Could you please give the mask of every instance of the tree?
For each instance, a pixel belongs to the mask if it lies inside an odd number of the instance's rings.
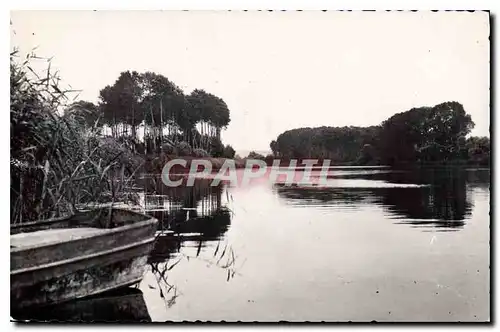
[[[165,76],[152,72],[141,73],[126,71],[121,73],[114,83],[105,87],[100,91],[98,109],[104,122],[111,130],[112,136],[124,139],[130,139],[134,142],[138,141],[137,129],[142,126],[145,152],[159,152],[166,143],[173,145],[181,141],[186,141],[192,148],[203,148],[211,153],[222,154],[223,147],[219,146],[221,130],[227,127],[230,121],[229,110],[226,103],[219,97],[198,89],[186,96],[182,90]],[[211,151],[212,147],[218,151]]]
[[[226,158],[233,159],[235,156],[235,152],[234,148],[230,145],[226,145],[224,148],[223,157]]]
[[[376,131],[374,127],[319,127],[317,128],[300,128],[287,131],[279,135],[276,140],[271,142],[270,147],[274,156],[289,159],[293,158],[300,159],[308,158],[323,159],[330,159],[337,162],[355,161],[361,150],[365,144],[371,144]]]
[[[408,111],[395,114],[383,122],[380,126],[362,127],[333,127],[301,128],[285,131],[269,144],[274,156],[299,159],[308,158],[322,159],[326,158],[338,163],[349,162],[355,162],[359,164],[379,164],[394,165],[404,163],[448,162],[460,159],[467,159],[470,154],[466,144],[466,137],[475,125],[460,103],[451,101],[439,104],[433,107],[424,107],[414,108]],[[479,148],[475,156],[484,163],[488,160],[485,148]],[[474,146],[480,141],[468,142]],[[487,145],[483,139],[481,147]]]
[[[226,103],[220,98],[203,90],[195,89],[191,94],[187,96],[188,112],[192,120],[188,122],[192,125],[200,124],[199,126],[201,137],[200,136],[201,141],[194,144],[200,144],[200,147],[210,152],[210,147],[212,138],[216,138],[220,141],[220,135],[221,129],[227,127],[230,121],[229,110]]]
[[[374,148],[371,144],[365,144],[361,150],[359,156],[356,161],[357,166],[358,165],[368,165],[377,164],[378,162],[378,158],[376,154],[376,152]]]
[[[118,78],[112,86],[107,86],[100,91],[99,96],[99,107],[102,113],[103,118],[112,131],[113,137],[128,135],[128,129],[131,128],[133,138],[136,139],[136,129],[143,119],[143,114],[141,114],[139,105],[142,95],[142,90],[140,84],[140,75],[136,72],[131,72],[127,71],[120,73]]]
[[[274,139],[272,142],[271,140],[270,147],[273,154],[273,156],[279,156],[279,152],[278,148],[277,143]]]
[[[491,154],[490,138],[486,137],[476,137],[472,136],[467,139],[466,144],[466,148],[468,160],[473,164],[483,165],[486,166],[490,164],[490,152]]]
[[[382,127],[378,138],[378,142],[382,163],[391,164],[403,163],[447,161],[460,158],[466,136],[474,126],[470,115],[466,114],[462,105],[457,102],[447,102],[431,107],[415,108],[403,113],[398,113],[382,123]]]
[[[216,137],[211,137],[209,141],[209,152],[211,156],[216,157],[223,157],[224,153],[224,146],[221,141],[221,140]]]
[[[94,127],[92,126],[102,127],[103,123],[101,121],[101,114],[99,110],[98,106],[91,102],[80,100],[69,105],[64,111],[64,116],[74,116],[81,125],[87,127]]]
[[[253,159],[264,160],[265,158],[266,157],[254,151],[252,151],[248,154],[247,159]]]

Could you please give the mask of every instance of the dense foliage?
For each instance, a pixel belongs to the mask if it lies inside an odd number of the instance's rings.
[[[58,77],[50,72],[50,66],[43,75],[37,74],[29,64],[33,55],[29,55],[23,62],[18,62],[15,50],[10,57],[10,177],[11,223],[30,221],[75,213],[81,204],[118,199],[125,199],[123,188],[127,181],[124,177],[126,173],[132,174],[140,164],[128,155],[124,155],[127,151],[121,145],[104,141],[90,124],[92,117],[82,117],[82,109],[78,105],[86,109],[89,105],[76,104],[61,116],[58,111],[67,104],[69,91],[61,89]],[[113,176],[118,173],[122,176]]]
[[[468,135],[474,126],[471,117],[465,111],[462,105],[457,102],[447,102],[431,107],[416,108],[406,112],[396,114],[382,123],[380,134],[378,138],[378,149],[382,163],[393,164],[401,162],[436,162],[457,160],[468,157],[465,150],[466,135]]]
[[[270,146],[275,157],[300,159],[309,158],[329,159],[338,163],[375,164],[395,165],[409,163],[435,163],[466,162],[483,165],[488,165],[490,161],[490,142],[488,137],[466,137],[474,127],[474,123],[461,104],[457,102],[446,102],[435,106],[416,108],[393,115],[379,126],[363,127],[334,127],[302,128],[290,130],[280,134],[276,140],[271,142]]]
[[[70,107],[86,117],[86,124],[93,124],[99,118],[98,126],[108,129],[112,137],[125,139],[130,142],[131,148],[142,153],[157,153],[171,149],[183,142],[189,145],[192,151],[202,149],[214,157],[221,157],[224,153],[224,147],[221,141],[221,130],[227,127],[230,121],[228,105],[220,98],[203,90],[196,89],[187,95],[177,86],[167,78],[162,75],[152,72],[140,73],[127,71],[121,73],[113,85],[104,87],[100,92],[98,106],[83,100]]]
[[[490,137],[469,137],[466,142],[465,147],[466,145],[466,151],[469,162],[473,164],[484,165],[490,165]]]
[[[270,145],[272,151],[275,156],[283,158],[295,158],[299,159],[310,158],[329,159],[335,162],[353,161],[357,158],[364,144],[370,144],[377,129],[373,127],[364,128],[360,127],[321,127],[317,128],[303,128],[290,130],[283,133],[274,141]]]

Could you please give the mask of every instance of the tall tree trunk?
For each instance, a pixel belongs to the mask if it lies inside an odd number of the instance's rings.
[[[205,135],[204,139],[205,145],[205,150],[208,150],[208,139],[207,141],[208,135],[208,123],[205,122],[204,124],[205,128]]]
[[[131,128],[132,137],[135,142],[137,138],[137,129],[135,125],[133,124]]]
[[[131,130],[134,143],[136,139],[135,120],[135,108],[136,107],[132,106],[132,119]],[[135,144],[134,146],[134,153],[135,151]]]
[[[160,147],[160,151],[163,152],[163,110],[162,99],[160,99],[160,133],[159,141]]]
[[[145,157],[147,154],[147,143],[146,137],[147,139],[146,132],[146,128],[147,124],[146,122],[146,118],[147,112],[146,114],[146,110],[143,106],[143,137],[144,151]]]
[[[156,150],[156,129],[154,120],[154,116],[152,106],[150,106],[150,110],[152,122],[152,127],[151,125],[152,131],[152,147],[154,153]]]

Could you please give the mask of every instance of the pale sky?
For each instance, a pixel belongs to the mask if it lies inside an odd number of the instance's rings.
[[[11,46],[18,46],[23,53],[38,45],[37,56],[53,56],[52,67],[58,69],[65,83],[82,90],[81,99],[97,102],[99,90],[115,81],[122,70],[155,71],[165,76],[182,88],[186,94],[199,87],[224,99],[230,109],[231,123],[223,135],[223,141],[238,150],[269,150],[269,143],[285,130],[301,127],[328,126],[363,126],[376,125],[396,113],[420,106],[431,106],[446,101],[461,102],[476,124],[473,135],[489,136],[489,18],[486,12],[235,12],[102,11],[96,12],[74,11],[10,12],[14,31],[11,35]]]

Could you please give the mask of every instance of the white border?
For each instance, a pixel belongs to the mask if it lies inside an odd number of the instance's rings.
[[[172,0],[168,1],[154,0],[143,0],[139,1],[129,0],[123,0],[119,2],[105,2],[97,0],[79,1],[70,2],[55,0],[46,1],[28,0],[12,1],[10,9],[113,9],[117,10],[128,9],[136,9],[193,10],[224,10],[228,9],[239,10],[245,9],[250,10],[260,9],[265,10],[320,10],[324,9],[335,10],[347,9],[352,10],[380,10],[393,9],[410,10],[417,9],[421,10],[430,9],[446,10],[451,9],[455,10],[460,9],[466,10],[471,9],[487,9],[492,7],[494,1],[482,0],[469,1],[465,0],[445,1],[428,0],[412,1],[379,0],[375,1],[352,1],[340,0],[336,1],[308,0],[249,0],[245,1],[237,0]]]
[[[360,10],[431,10],[490,10],[493,15],[500,13],[499,5],[500,1],[487,0],[453,0],[447,1],[427,0],[383,1],[368,0],[364,1],[346,0],[329,1],[311,0],[250,0],[246,1],[236,0],[175,0],[171,1],[151,0],[134,1],[130,0],[113,1],[91,0],[76,0],[72,1],[58,0],[15,0],[8,2],[4,2],[0,4],[2,8],[1,15],[4,27],[8,27],[11,10],[42,9],[95,9],[99,10],[108,9],[118,10],[129,9],[156,10],[160,9],[167,10],[241,10],[245,9],[250,10],[260,9],[287,10],[337,10],[341,9]],[[2,114],[4,120],[0,122],[4,129],[0,131],[3,137],[0,139],[2,156],[6,156],[1,164],[6,181],[1,181],[3,194],[1,202],[4,215],[3,227],[5,227],[3,232],[5,249],[1,251],[3,262],[9,262],[7,247],[9,241],[8,214],[10,210],[8,200],[9,193],[7,184],[11,180],[7,179],[9,172],[7,158],[9,154],[9,139],[6,134],[11,131],[7,127],[9,122],[7,110],[9,101],[7,62],[6,60],[4,66],[0,66],[3,76],[2,100],[6,108]],[[1,274],[5,292],[2,298],[2,309],[6,317],[9,310],[9,299],[7,295],[10,283],[7,271]],[[10,41],[9,28],[4,29],[5,36],[2,40],[2,48],[3,54],[8,54],[10,47]],[[186,326],[158,326],[158,328],[166,329],[191,328]],[[439,326],[420,326],[428,331],[443,329]],[[14,324],[9,323],[9,316],[1,321],[8,324],[8,330],[16,328]],[[331,326],[335,328],[349,328],[359,329],[361,326]],[[127,327],[139,331],[145,328],[140,326]],[[497,66],[493,77],[498,77],[498,68]],[[469,326],[465,328],[477,329],[482,327]],[[494,98],[498,104],[497,96],[495,88]],[[102,329],[102,327],[89,326],[93,329]],[[496,147],[493,156],[498,155]],[[304,326],[300,328],[308,329],[312,327]],[[28,327],[33,330],[39,327]],[[495,36],[497,35],[497,30],[495,25]],[[260,327],[265,330],[270,327]],[[500,57],[495,52],[496,58]],[[399,328],[403,326],[393,326]],[[220,326],[211,326],[216,328]],[[492,264],[496,264],[496,260]]]

